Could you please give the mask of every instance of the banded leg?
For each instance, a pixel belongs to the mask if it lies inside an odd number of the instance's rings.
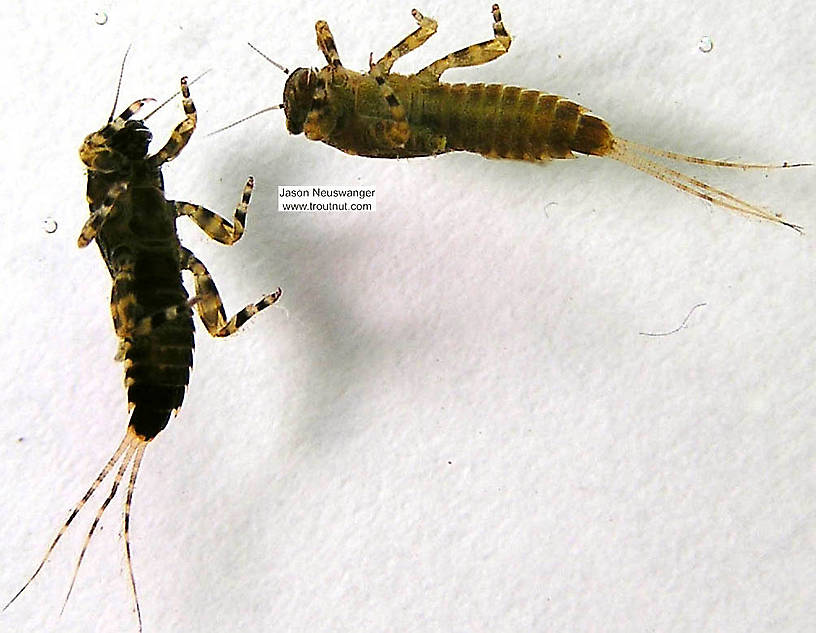
[[[130,289],[132,275],[128,272],[117,276],[114,280],[114,290],[112,294],[111,307],[116,333],[119,337],[119,344],[114,359],[117,363],[124,361],[133,336],[145,336],[167,322],[174,320],[180,316],[188,314],[191,308],[198,303],[198,298],[194,297],[178,304],[170,306],[147,316],[136,319],[134,315],[135,298]]]
[[[330,105],[325,79],[322,73],[318,77],[319,81],[321,82],[315,90],[313,100],[313,104],[304,123],[303,130],[306,137],[311,140],[317,141],[321,141],[328,137],[334,129],[336,122],[336,117]]]
[[[144,98],[134,102],[129,106],[115,119],[110,120],[107,125],[100,130],[87,136],[80,149],[81,160],[92,169],[108,173],[123,168],[128,160],[124,156],[110,148],[109,143],[112,136],[123,128],[128,120],[136,114],[145,104],[155,100],[150,98]]]
[[[248,305],[227,321],[226,315],[221,298],[213,280],[203,263],[188,249],[182,247],[182,267],[192,272],[194,277],[198,313],[208,332],[214,337],[224,337],[233,334],[247,321],[257,313],[276,302],[282,293],[279,287],[276,292],[266,295],[256,303]]]
[[[386,81],[385,77],[378,69],[376,65],[372,65],[369,74],[376,82],[380,92],[388,105],[391,119],[376,119],[374,131],[377,142],[389,147],[403,147],[410,136],[410,128],[405,110],[398,100],[391,87]]]
[[[111,294],[110,307],[116,335],[123,341],[135,335],[146,335],[166,322],[174,319],[184,314],[199,301],[197,297],[176,304],[147,315],[140,315],[135,294],[134,271],[134,263],[128,259],[122,259],[118,264],[114,275]],[[122,348],[117,356],[117,360],[121,360],[120,356]]]
[[[244,231],[246,215],[255,181],[251,175],[247,180],[240,201],[236,207],[232,224],[226,219],[200,205],[196,205],[188,202],[178,201],[173,202],[177,216],[187,215],[211,238],[226,245],[232,245],[242,237]]]
[[[421,45],[436,32],[437,24],[435,20],[425,17],[415,9],[411,13],[419,26],[416,30],[407,36],[385,54],[376,64],[369,61],[369,74],[376,82],[380,92],[389,107],[391,119],[377,121],[372,129],[376,141],[386,147],[403,147],[410,136],[410,128],[405,110],[385,79],[396,60]]]
[[[318,20],[315,25],[318,47],[325,57],[329,66],[333,68],[342,68],[342,66],[333,36],[326,21]]]
[[[402,56],[424,44],[437,30],[437,23],[434,19],[425,17],[417,10],[413,8],[412,15],[419,26],[416,30],[407,36],[385,54],[374,66],[383,74],[388,74],[396,60]]]
[[[154,155],[148,159],[152,167],[159,167],[164,163],[173,159],[177,156],[186,145],[195,129],[197,120],[197,115],[195,107],[190,95],[188,84],[187,77],[182,77],[180,81],[181,85],[182,104],[186,115],[185,119],[176,126],[166,144]]]
[[[114,132],[122,129],[127,121],[135,115],[146,103],[156,101],[152,98],[144,98],[136,101],[129,105],[117,118],[110,121],[108,125]]]
[[[194,297],[188,300],[156,312],[140,319],[136,322],[130,333],[131,336],[142,335],[146,335],[166,322],[171,321],[183,315],[189,314],[190,309],[198,303],[199,297]]]
[[[136,101],[131,104],[119,115],[115,119],[111,119],[105,127],[98,131],[88,136],[84,144],[86,146],[97,148],[106,146],[111,136],[123,128],[128,120],[132,118],[146,103],[156,101],[151,98],[144,98]]]
[[[496,59],[508,51],[511,43],[511,38],[505,29],[502,20],[498,4],[492,5],[494,39],[472,45],[452,53],[434,62],[417,73],[418,78],[438,82],[442,74],[449,68],[480,65]]]
[[[122,341],[131,335],[139,318],[138,313],[139,309],[137,305],[135,293],[134,272],[135,264],[130,259],[122,259],[117,266],[113,278],[110,303],[110,308],[116,334]],[[117,361],[123,350],[120,345],[120,351],[117,355]]]
[[[118,264],[113,280],[110,303],[110,308],[116,334],[119,340],[119,344],[114,359],[118,363],[124,361],[133,336],[147,334],[167,321],[177,318],[180,314],[190,309],[196,300],[190,300],[178,305],[171,306],[154,314],[140,317],[135,295],[134,272],[134,263],[128,259],[122,259]]]
[[[87,246],[96,236],[99,230],[107,218],[113,213],[117,199],[127,190],[127,183],[118,183],[108,191],[101,207],[92,211],[90,217],[86,221],[82,229],[79,237],[77,243],[80,248]]]

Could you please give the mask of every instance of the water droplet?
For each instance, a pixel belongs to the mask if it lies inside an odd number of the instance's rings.
[[[708,53],[712,51],[714,46],[713,39],[709,36],[703,36],[698,42],[698,49],[704,53]]]
[[[106,12],[102,11],[98,11],[94,13],[95,17],[95,22],[99,25],[105,25],[108,20],[108,16]]]
[[[56,221],[50,217],[46,217],[42,222],[43,228],[46,233],[52,234],[56,232],[58,225]]]

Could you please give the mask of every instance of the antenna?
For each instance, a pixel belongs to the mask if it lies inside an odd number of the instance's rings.
[[[109,117],[108,122],[109,123],[113,121],[118,101],[123,75],[125,64],[128,54],[132,46],[132,42],[128,47],[126,51],[122,60],[117,86],[114,104]]]
[[[291,72],[285,67],[277,62],[271,59],[271,58],[261,51],[251,43],[247,41],[247,43],[251,48],[265,59],[270,63],[275,66],[282,71],[287,75]]]
[[[283,104],[279,104],[262,109],[254,113],[244,117],[234,122],[216,130],[205,135],[204,139],[205,138],[209,137],[246,121],[254,117],[269,111],[274,110],[282,109],[284,107]]]

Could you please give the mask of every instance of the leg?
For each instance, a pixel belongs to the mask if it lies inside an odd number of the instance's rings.
[[[117,337],[122,341],[131,335],[139,318],[138,314],[139,310],[135,295],[134,272],[134,263],[129,259],[122,259],[118,264],[113,277],[110,305],[112,319]],[[120,353],[123,351],[120,343]]]
[[[365,121],[361,116],[358,132],[361,143],[360,147],[365,147],[365,156],[373,156],[393,158],[403,157],[407,154],[401,150],[405,147],[405,143],[395,143],[393,121],[382,118],[368,117]],[[426,127],[415,126],[410,129],[411,148],[422,148],[425,153],[422,155],[433,155],[446,152],[447,143],[446,136],[434,132]]]
[[[329,66],[333,68],[341,68],[342,66],[336,47],[333,36],[326,21],[320,19],[315,25],[317,40],[317,45],[325,57]]]
[[[161,150],[148,159],[150,163],[153,167],[158,167],[176,157],[186,145],[195,129],[197,120],[196,110],[190,95],[187,79],[186,77],[181,77],[181,85],[182,103],[186,116],[184,120],[178,124],[172,133],[170,138]]]
[[[475,44],[450,54],[434,62],[417,73],[419,78],[438,82],[443,72],[450,68],[472,66],[483,64],[493,60],[507,52],[511,43],[511,39],[503,25],[498,4],[493,4],[492,11],[494,22],[493,26],[494,38],[491,40]]]
[[[403,147],[410,136],[410,128],[405,110],[399,101],[377,65],[371,64],[370,74],[377,84],[380,92],[389,107],[391,119],[378,119],[375,134],[379,141],[390,147]]]
[[[326,83],[328,74],[325,69],[319,71],[318,79],[320,83],[315,89],[312,106],[307,115],[303,128],[303,132],[308,139],[316,141],[321,141],[328,137],[334,129],[337,121],[336,117],[330,105]]]
[[[149,315],[140,315],[140,310],[137,304],[134,291],[133,274],[134,265],[132,261],[123,258],[114,274],[110,304],[111,313],[116,334],[119,339],[119,345],[114,360],[118,362],[124,360],[131,343],[132,337],[146,335],[166,322],[173,320],[184,314],[189,314],[189,310],[197,303],[198,299],[194,298],[166,308]]]
[[[143,317],[136,321],[130,333],[133,336],[139,336],[146,335],[166,322],[171,321],[182,315],[190,314],[189,310],[199,302],[198,297],[195,297],[176,305],[171,306],[147,316]]]
[[[146,335],[166,322],[172,320],[189,311],[198,301],[197,297],[173,305],[148,315],[140,314],[141,309],[137,304],[134,288],[134,264],[131,260],[123,258],[118,264],[113,280],[110,304],[112,317],[116,334],[126,346],[126,339],[136,335]],[[121,359],[117,353],[117,361]]]
[[[417,48],[430,38],[437,31],[437,22],[431,18],[426,18],[414,8],[411,14],[420,26],[413,32],[407,36],[384,55],[375,65],[381,74],[388,74],[395,61],[400,57]]]
[[[109,190],[101,207],[91,211],[91,215],[85,223],[82,229],[77,242],[80,248],[87,246],[96,236],[99,230],[105,221],[111,214],[114,210],[116,201],[119,197],[127,188],[127,183],[118,183]],[[92,204],[92,200],[88,199],[89,204]]]
[[[133,103],[120,114],[116,119],[112,120],[104,127],[98,131],[91,134],[86,137],[80,149],[80,159],[91,169],[109,173],[122,168],[128,160],[124,156],[110,148],[110,139],[117,132],[124,128],[127,121],[147,103],[155,100],[148,98],[144,98]]]
[[[115,132],[120,130],[124,127],[126,122],[138,112],[146,103],[156,101],[151,98],[143,98],[132,103],[115,119],[111,120],[109,123],[110,128]]]
[[[203,263],[188,249],[182,247],[182,266],[193,273],[195,282],[197,309],[200,317],[211,336],[222,337],[231,335],[255,314],[277,301],[281,293],[280,287],[276,292],[266,295],[258,302],[247,306],[227,321],[223,304],[217,289],[209,273]]]
[[[419,47],[436,32],[437,24],[435,20],[425,17],[414,8],[412,15],[419,25],[417,29],[394,46],[375,64],[369,61],[369,74],[376,82],[380,92],[389,107],[391,119],[377,122],[377,128],[371,131],[380,143],[384,143],[385,147],[403,147],[410,136],[410,129],[404,107],[400,103],[390,86],[385,79],[394,63],[398,58]]]
[[[176,201],[172,203],[178,216],[187,215],[211,238],[226,245],[231,245],[238,241],[243,234],[246,215],[254,184],[254,180],[250,175],[244,187],[241,199],[235,210],[233,224],[219,215],[199,205],[195,205],[188,202]]]
[[[126,355],[132,343],[131,337],[146,335],[166,322],[173,320],[184,314],[189,314],[189,310],[199,301],[195,297],[180,304],[168,307],[153,314],[136,320],[131,319],[122,325],[112,301],[112,311],[114,315],[115,326],[118,333],[120,325],[125,334],[120,338],[116,353],[113,361],[120,362],[125,361]],[[126,378],[125,386],[130,387],[132,383]]]

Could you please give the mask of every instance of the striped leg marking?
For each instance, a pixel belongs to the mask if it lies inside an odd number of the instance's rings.
[[[327,88],[325,82],[325,78],[318,76],[321,83],[315,90],[312,108],[308,114],[303,128],[305,136],[310,140],[321,141],[329,136],[333,130],[336,124],[336,117],[331,108]]]
[[[197,296],[187,301],[164,309],[137,321],[131,331],[131,335],[146,335],[166,322],[171,321],[182,315],[188,314],[192,307],[198,303],[199,299]]]
[[[186,145],[195,130],[197,119],[197,115],[195,107],[190,95],[188,84],[187,77],[182,77],[180,81],[181,85],[182,104],[186,115],[185,119],[176,126],[166,144],[153,156],[147,159],[152,167],[159,167],[164,163],[173,159],[177,156]]]
[[[374,65],[381,74],[387,75],[390,71],[395,61],[402,56],[424,44],[437,30],[437,22],[431,18],[424,17],[419,11],[413,8],[412,15],[419,25],[416,30],[406,37],[393,47]]]
[[[84,225],[78,238],[77,243],[80,248],[86,247],[96,236],[101,227],[114,210],[117,199],[127,190],[127,183],[118,183],[110,189],[101,207],[92,211],[90,216]]]
[[[135,295],[134,280],[134,263],[129,260],[120,261],[113,278],[110,306],[113,323],[117,337],[123,340],[131,335],[138,320],[138,308]]]
[[[134,336],[142,336],[148,334],[165,323],[186,314],[199,301],[196,297],[145,316],[140,316],[134,290],[134,275],[132,262],[122,262],[114,277],[111,298],[111,312],[116,333],[120,340],[120,345],[115,360],[122,361],[130,340]]]
[[[418,78],[438,82],[442,74],[450,68],[480,65],[496,59],[508,51],[511,43],[511,39],[502,22],[499,5],[495,3],[492,7],[494,39],[478,43],[452,53],[434,62],[417,73]]]
[[[273,293],[266,295],[256,303],[250,304],[237,313],[228,322],[223,303],[213,280],[203,263],[188,249],[182,247],[182,266],[193,273],[196,292],[196,305],[198,313],[208,332],[215,337],[224,337],[233,334],[254,315],[277,301],[281,294],[280,287]]]
[[[388,147],[403,147],[410,136],[410,128],[405,110],[399,101],[382,73],[378,68],[376,64],[372,64],[369,74],[376,82],[380,92],[389,107],[391,119],[379,119],[374,122],[373,135],[377,142],[381,143]]]
[[[370,62],[369,74],[375,81],[383,98],[386,102],[389,108],[391,119],[375,121],[372,125],[371,131],[373,139],[385,147],[403,147],[410,136],[410,128],[405,110],[398,100],[391,87],[386,81],[386,77],[394,63],[398,58],[419,47],[437,31],[437,21],[425,17],[415,9],[411,13],[419,26],[414,32],[407,36],[391,49],[375,64]]]
[[[144,98],[134,102],[123,111],[117,118],[112,120],[102,129],[87,136],[80,150],[80,156],[85,163],[95,170],[108,173],[124,167],[128,159],[121,154],[111,149],[109,144],[110,138],[124,127],[127,121],[147,103],[155,100],[150,98]]]
[[[173,203],[178,216],[187,215],[211,238],[226,245],[232,245],[242,237],[244,230],[246,216],[255,180],[250,175],[243,190],[241,200],[236,207],[232,224],[224,218],[200,205],[179,201]]]
[[[132,103],[115,119],[110,122],[109,125],[114,132],[122,129],[127,121],[135,115],[146,103],[156,101],[151,98],[143,98]]]
[[[317,40],[317,45],[326,58],[328,65],[334,68],[342,68],[342,64],[340,60],[333,36],[326,21],[318,20],[315,25]]]

